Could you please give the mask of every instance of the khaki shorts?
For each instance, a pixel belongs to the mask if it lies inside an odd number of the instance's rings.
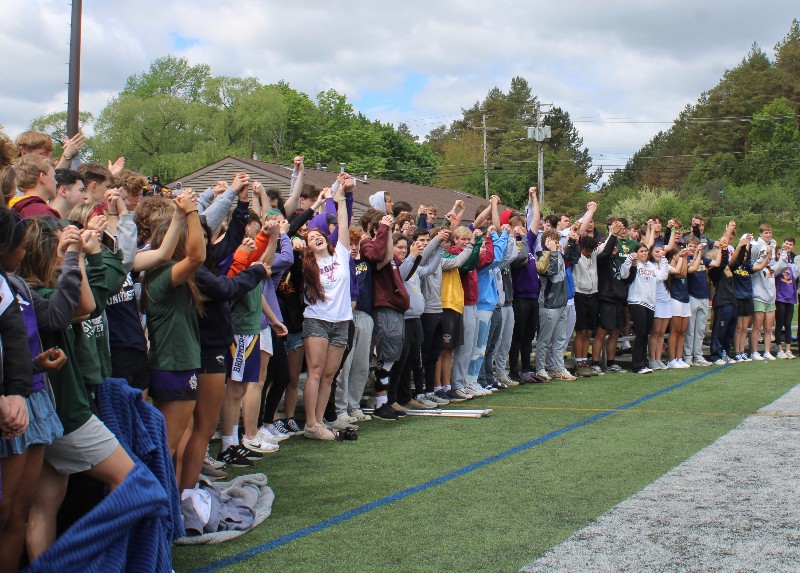
[[[114,435],[103,423],[100,419],[93,414],[86,423],[76,430],[55,440],[52,444],[45,448],[45,459],[55,468],[58,473],[66,475],[83,472],[97,466],[111,455],[120,444]]]

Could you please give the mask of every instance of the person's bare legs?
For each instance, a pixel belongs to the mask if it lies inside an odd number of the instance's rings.
[[[184,449],[182,468],[179,484],[181,491],[185,489],[194,488],[201,472],[206,450],[216,428],[225,392],[225,374],[199,374],[195,408],[193,412],[191,433]]]
[[[57,515],[66,494],[68,482],[68,475],[59,474],[49,463],[44,461],[34,502],[29,514],[26,535],[27,548],[29,560],[33,561],[55,542],[57,534]]]
[[[329,344],[328,339],[317,337],[306,337],[304,341],[307,370],[307,376],[304,388],[304,406],[306,417],[306,428],[311,428],[322,421],[322,417],[317,417],[317,406],[320,399],[319,393],[323,371],[325,367]],[[322,402],[324,413],[324,402]],[[328,396],[330,390],[328,387]]]
[[[4,458],[0,464],[2,468],[2,500],[0,500],[0,568],[4,571],[17,571],[26,536],[26,526],[35,497],[43,461],[44,445],[29,446],[24,452]]]
[[[346,347],[329,345],[324,367],[322,371],[318,392],[315,414],[316,419],[321,422],[324,420],[324,414],[330,395],[332,382],[341,364],[345,348]]]

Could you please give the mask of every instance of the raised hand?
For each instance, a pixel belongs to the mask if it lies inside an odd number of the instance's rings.
[[[247,253],[250,253],[254,251],[256,247],[255,241],[249,237],[244,237],[244,238],[239,248]]]
[[[102,215],[94,215],[88,219],[85,229],[89,230],[96,231],[98,236],[104,232],[108,226],[108,220],[106,216]]]
[[[65,139],[63,146],[63,154],[64,158],[71,160],[80,150],[85,145],[86,139],[84,134],[79,132],[71,138]]]
[[[108,206],[108,210],[109,214],[118,214],[128,212],[124,201],[121,197],[119,188],[108,189],[104,194],[104,198]]]
[[[63,229],[58,244],[57,251],[62,258],[66,252],[80,252],[82,249],[82,242],[80,232],[75,226],[69,225]]]
[[[83,249],[86,254],[95,254],[100,252],[101,246],[99,239],[99,232],[85,228],[80,234],[81,240],[83,245]]]
[[[303,170],[304,168],[304,157],[302,156],[295,156],[293,160],[293,164],[294,170],[298,171],[299,172]]]
[[[116,177],[123,171],[125,163],[125,157],[120,157],[113,163],[108,159],[108,168],[112,175]]]
[[[394,221],[394,218],[390,215],[386,215],[381,218],[380,223],[380,224],[385,225],[391,227]]]
[[[242,187],[246,190],[250,182],[249,174],[244,173],[236,173],[233,180],[231,184],[231,188],[238,194],[242,191]]]

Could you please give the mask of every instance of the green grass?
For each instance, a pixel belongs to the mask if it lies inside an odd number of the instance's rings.
[[[734,366],[647,401],[629,411],[619,412],[455,479],[224,569],[229,572],[248,571],[314,572],[334,569],[356,572],[514,571],[736,426],[747,415],[780,397],[800,380],[796,364],[785,361],[767,364],[754,363]],[[391,424],[374,421],[362,424],[357,442],[323,443],[295,438],[282,442],[281,451],[256,464],[255,470],[267,473],[276,495],[272,516],[254,531],[221,546],[174,548],[174,568],[180,572],[205,565],[483,459],[593,415],[705,372],[704,369],[662,371],[645,377],[628,374],[515,388],[459,407],[495,407],[493,416],[481,419],[453,419],[409,418]]]

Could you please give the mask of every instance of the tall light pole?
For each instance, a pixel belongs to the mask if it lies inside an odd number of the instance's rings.
[[[69,68],[67,114],[67,137],[73,137],[79,132],[79,106],[80,72],[81,34],[82,4],[82,0],[72,0],[71,23],[70,50]]]

